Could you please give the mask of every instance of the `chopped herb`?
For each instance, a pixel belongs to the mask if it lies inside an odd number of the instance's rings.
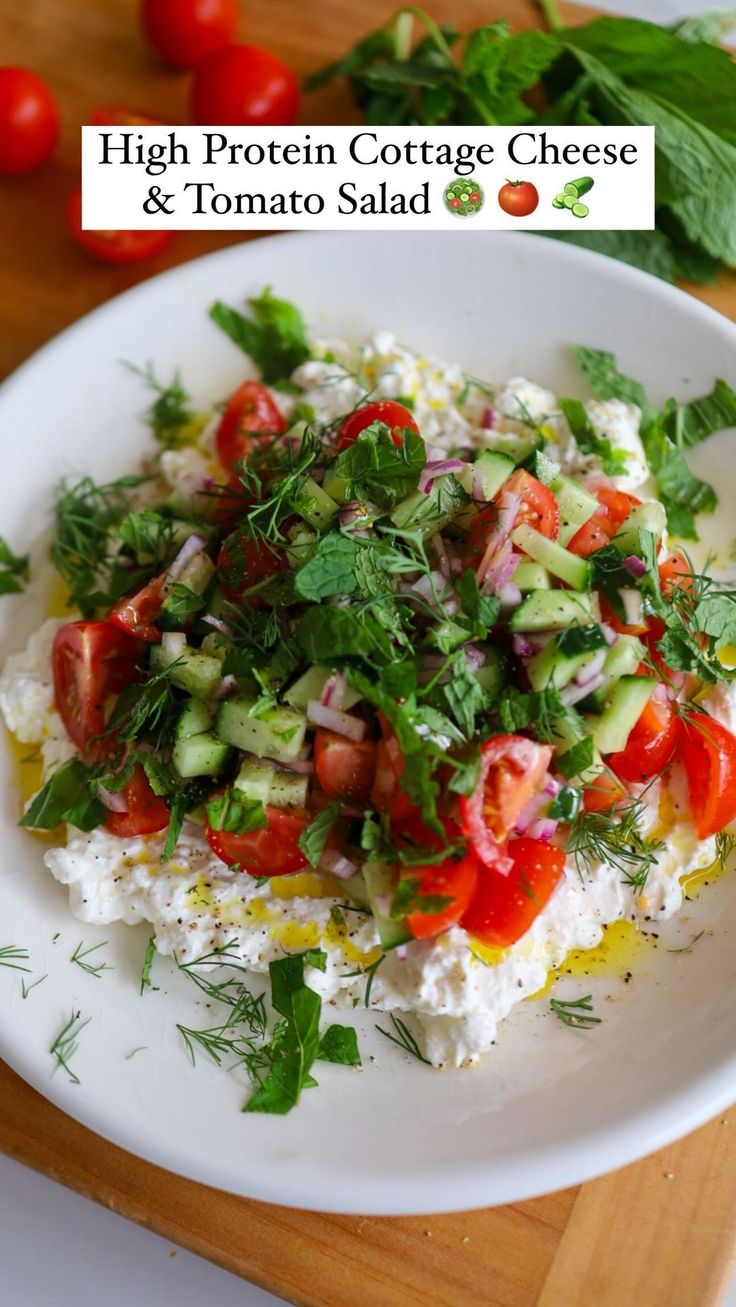
[[[350,1066],[361,1066],[361,1059],[358,1045],[357,1034],[354,1028],[335,1024],[327,1028],[320,1041],[318,1055],[319,1060]]]
[[[313,868],[318,868],[330,835],[335,824],[339,817],[343,805],[338,801],[328,805],[318,813],[305,828],[298,840],[298,846]]]
[[[191,426],[194,416],[190,406],[190,398],[182,384],[180,374],[176,371],[168,387],[160,382],[156,376],[153,365],[149,363],[145,368],[130,367],[132,371],[141,376],[156,396],[146,414],[146,420],[156,440],[166,449],[176,449],[187,443],[188,430]]]
[[[689,953],[693,947],[706,933],[705,929],[703,929],[694,936],[686,946],[673,949],[668,949],[667,952],[673,954],[680,954]]]
[[[104,971],[114,969],[104,961],[93,962],[89,959],[102,948],[108,944],[106,940],[85,950],[83,940],[77,947],[70,960],[90,975],[100,978]]]
[[[14,554],[4,538],[0,536],[0,595],[14,593],[22,593],[29,576],[29,555],[19,556]]]
[[[263,803],[259,800],[248,799],[231,789],[210,799],[206,805],[207,818],[210,825],[214,830],[241,835],[257,830],[266,828],[268,824]]]
[[[93,791],[96,784],[94,773],[78,759],[73,759],[57,769],[29,805],[20,822],[21,826],[37,829],[52,830],[65,820],[83,831],[89,831],[100,825],[106,816],[106,810]]]
[[[80,1012],[72,1010],[71,1016],[53,1042],[49,1050],[55,1061],[54,1071],[63,1068],[72,1084],[79,1084],[80,1080],[69,1065],[78,1048],[78,1038],[82,1030],[89,1024],[90,1018],[82,1020]]]
[[[22,963],[29,961],[29,955],[27,950],[11,945],[0,947],[0,965],[9,969],[30,973],[30,968],[23,966]]]
[[[605,473],[611,476],[621,475],[626,469],[628,456],[622,451],[614,448],[608,439],[597,435],[581,401],[561,398],[559,404],[579,448],[584,454],[593,455],[600,459]]]
[[[550,999],[550,1008],[560,1021],[572,1028],[588,1028],[601,1022],[601,1018],[594,1016],[592,1010],[592,995],[588,994],[576,1000],[566,1000]]]
[[[619,871],[625,884],[640,891],[646,883],[651,866],[657,863],[658,855],[665,846],[663,841],[649,840],[642,835],[639,826],[643,810],[643,802],[638,801],[625,805],[619,805],[605,812],[592,812],[580,811],[570,828],[565,850],[573,856],[579,874],[590,872],[598,864],[608,865]]]
[[[418,1043],[402,1019],[391,1013],[390,1018],[393,1028],[393,1033],[377,1026],[377,1031],[417,1060],[427,1065],[432,1063],[422,1053]]]
[[[153,988],[151,980],[151,975],[153,963],[156,955],[156,939],[155,935],[151,935],[148,939],[141,971],[139,991],[142,996],[147,988]]]
[[[278,386],[288,382],[292,371],[311,356],[303,319],[298,310],[288,302],[272,295],[270,289],[265,289],[261,295],[248,301],[253,317],[247,318],[218,300],[210,310],[210,317],[259,367],[265,382]]]
[[[47,972],[29,986],[22,978],[21,984],[22,999],[27,999],[33,989],[34,989],[45,981],[48,977]]]
[[[592,735],[588,735],[557,756],[556,767],[566,780],[578,776],[592,765],[594,756],[594,747]]]

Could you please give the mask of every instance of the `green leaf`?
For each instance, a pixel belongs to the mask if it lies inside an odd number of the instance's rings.
[[[317,868],[321,860],[330,834],[340,814],[342,805],[339,800],[323,808],[303,831],[298,840],[299,847],[311,866]]]
[[[673,244],[669,237],[660,230],[648,231],[577,231],[573,232],[543,231],[543,235],[599,253],[631,265],[669,282],[673,282],[680,273]]]
[[[602,399],[617,399],[628,404],[635,404],[643,410],[648,409],[648,400],[643,386],[637,381],[627,376],[619,370],[614,355],[607,351],[599,350],[584,346],[574,346],[572,352],[586,379],[596,395]]]
[[[0,536],[0,595],[12,593],[22,593],[28,578],[29,566],[29,556],[18,556],[13,553],[5,539]]]
[[[524,693],[512,688],[506,691],[498,706],[500,723],[504,732],[513,733],[533,727],[540,741],[549,742],[556,739],[555,721],[569,714],[557,690],[550,687],[541,691]]]
[[[668,514],[668,523],[672,532],[687,538],[697,538],[695,533],[694,514],[701,512],[712,512],[717,506],[717,496],[713,488],[692,473],[683,454],[663,429],[658,417],[642,425],[640,435],[649,467],[657,479],[661,497]]]
[[[321,538],[313,555],[299,570],[295,578],[295,588],[298,595],[309,602],[316,603],[325,598],[337,595],[352,595],[359,588],[356,567],[359,550],[358,542],[350,535],[332,532]]]
[[[662,420],[662,428],[679,449],[693,447],[715,433],[736,426],[736,391],[724,380],[718,378],[710,394],[688,403],[668,402]]]
[[[619,475],[626,470],[627,456],[623,451],[614,449],[608,439],[597,435],[586,413],[583,403],[576,399],[560,398],[559,405],[569,425],[578,446],[583,453],[596,456],[600,459],[605,473],[612,476]]]
[[[259,800],[248,799],[238,796],[234,790],[230,789],[208,800],[206,806],[207,818],[211,827],[216,830],[239,835],[266,828],[268,824],[263,803]]]
[[[37,829],[53,829],[63,821],[67,821],[84,831],[89,831],[102,824],[106,815],[106,809],[92,791],[94,780],[93,774],[80,760],[74,759],[59,767],[32,801],[20,822],[21,826]]]
[[[426,448],[422,438],[408,428],[404,430],[401,445],[395,445],[390,428],[377,421],[361,432],[357,440],[339,455],[335,463],[335,473],[348,482],[348,497],[356,499],[366,499],[385,509],[392,509],[397,502],[416,490],[426,459]]]
[[[593,737],[588,735],[556,758],[556,765],[561,774],[567,779],[577,776],[583,772],[592,765],[594,754]]]
[[[245,1105],[244,1111],[285,1114],[298,1102],[302,1089],[314,1083],[310,1073],[320,1049],[319,1024],[322,1004],[319,996],[304,983],[304,956],[294,955],[269,963],[272,1002],[275,1010],[284,1019],[276,1024],[269,1049],[270,1067],[262,1082]]]
[[[476,573],[471,569],[467,569],[455,580],[455,590],[461,605],[462,611],[485,632],[491,629],[498,619],[500,611],[500,600],[495,596],[486,596],[481,594],[478,585]]]
[[[703,42],[717,44],[731,33],[736,23],[736,10],[719,8],[706,11],[683,20],[673,26],[670,30],[681,40],[692,43]]]
[[[197,593],[181,582],[174,582],[169,589],[159,621],[161,626],[165,629],[173,629],[177,630],[186,625],[190,618],[205,606],[205,597]]]
[[[357,1034],[354,1028],[333,1024],[324,1033],[319,1043],[318,1059],[337,1064],[358,1067],[362,1065],[358,1045]]]
[[[297,308],[287,301],[274,297],[268,287],[261,295],[248,301],[253,317],[248,318],[219,300],[210,308],[210,317],[258,366],[266,383],[275,384],[287,380],[294,369],[311,356],[304,321]]]
[[[390,663],[395,649],[390,638],[381,624],[369,609],[356,607],[344,608],[325,606],[315,606],[308,609],[298,622],[296,629],[296,640],[309,662],[329,662],[335,658],[358,657],[369,663]]]
[[[499,22],[476,29],[466,39],[461,69],[461,89],[470,96],[472,105],[482,122],[504,124],[522,124],[532,120],[533,112],[522,98],[522,93],[537,82],[540,76],[558,58],[559,46],[554,37],[538,30],[511,36],[507,23]]]
[[[439,691],[446,704],[447,708],[467,741],[471,742],[476,726],[476,720],[486,707],[486,696],[477,679],[464,668],[464,659],[453,668],[451,680],[439,687]]]

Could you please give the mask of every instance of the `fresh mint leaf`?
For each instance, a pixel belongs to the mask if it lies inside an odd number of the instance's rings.
[[[666,406],[662,418],[662,428],[678,449],[689,448],[700,443],[716,432],[725,430],[736,425],[736,391],[724,380],[718,379],[709,395],[687,403],[678,403],[672,399]]]
[[[268,824],[263,803],[259,800],[247,799],[238,795],[232,788],[211,798],[206,805],[207,818],[211,827],[215,830],[239,835],[266,828]]]
[[[659,419],[655,418],[643,425],[640,433],[648,464],[658,482],[661,499],[667,511],[670,530],[686,538],[696,538],[694,515],[699,512],[713,512],[717,506],[717,496],[712,486],[696,477],[691,471],[683,454],[663,429]]]
[[[159,381],[153,367],[150,363],[144,368],[138,368],[128,364],[132,370],[144,380],[155,394],[155,398],[145,415],[145,419],[156,440],[166,449],[180,448],[187,443],[188,428],[194,419],[194,414],[190,407],[190,398],[182,384],[180,374],[176,372],[168,386]]]
[[[485,632],[491,629],[498,619],[500,611],[500,601],[497,596],[489,596],[481,594],[478,585],[476,573],[471,569],[467,569],[455,580],[455,590],[461,605],[462,611]]]
[[[311,966],[322,973],[326,973],[327,963],[327,954],[322,949],[310,949],[303,954],[305,964]]]
[[[331,531],[320,540],[313,555],[298,571],[295,578],[295,588],[298,595],[309,602],[318,603],[323,599],[338,595],[352,595],[357,590],[356,562],[359,550],[356,540],[349,535]]]
[[[593,455],[600,459],[605,473],[612,476],[619,475],[626,470],[627,456],[623,451],[614,449],[608,439],[597,435],[581,401],[575,399],[561,398],[559,404],[579,448],[584,454]]]
[[[277,385],[288,380],[292,371],[311,356],[304,320],[298,309],[287,301],[274,297],[268,287],[261,295],[248,301],[253,317],[248,318],[219,300],[210,308],[210,317],[258,366],[266,383]]]
[[[340,814],[342,804],[338,801],[328,805],[318,813],[300,835],[298,842],[299,847],[309,863],[314,868],[318,867],[332,830]]]
[[[85,832],[103,824],[107,810],[93,792],[94,774],[78,759],[73,759],[57,769],[32,801],[20,822],[20,826],[48,830],[53,829],[63,821],[69,822]]]
[[[29,556],[19,556],[14,554],[4,538],[0,536],[0,595],[12,593],[22,593],[29,575]]]
[[[574,346],[572,352],[586,379],[596,395],[601,399],[617,399],[628,404],[636,404],[642,411],[648,408],[647,396],[643,386],[639,382],[623,373],[619,369],[614,355],[608,351],[595,349],[585,346]]]
[[[362,1066],[358,1044],[357,1034],[354,1028],[333,1024],[323,1034],[319,1044],[318,1059],[336,1064],[358,1067]]]
[[[408,874],[401,877],[394,891],[391,902],[390,915],[393,920],[401,921],[407,916],[415,912],[419,912],[429,915],[436,915],[442,912],[452,902],[452,898],[444,895],[422,893],[420,876]]]
[[[205,606],[205,597],[181,582],[174,582],[169,589],[159,620],[159,625],[164,629],[180,629],[187,624],[190,618]]]
[[[512,688],[507,689],[498,705],[499,721],[504,732],[515,733],[533,727],[540,741],[551,742],[557,739],[555,725],[556,721],[569,714],[560,697],[559,691],[551,686],[541,691],[525,693]]]
[[[311,1068],[319,1055],[320,1047],[319,1025],[322,1005],[319,995],[307,986],[304,979],[304,956],[294,954],[270,963],[269,969],[273,1007],[282,1019],[276,1024],[268,1051],[269,1066],[258,1087],[245,1105],[244,1111],[286,1114],[298,1102],[302,1089],[315,1083],[311,1075]]]
[[[579,775],[592,765],[594,754],[593,736],[588,735],[576,743],[567,750],[556,757],[556,767],[565,778],[569,779]]]
[[[400,499],[405,498],[416,489],[426,461],[426,452],[424,440],[408,428],[404,430],[401,445],[395,444],[391,430],[384,423],[376,422],[364,430],[350,447],[339,454],[335,464],[335,473],[348,482],[348,496],[354,499],[366,499],[385,509],[392,509]]]
[[[358,657],[369,663],[390,663],[394,654],[393,642],[383,626],[370,609],[362,607],[339,608],[321,605],[309,608],[297,623],[296,630],[297,643],[309,662],[328,662],[346,657]]]
[[[465,667],[455,664],[450,681],[438,687],[438,693],[444,701],[449,713],[467,741],[471,741],[476,729],[476,721],[486,706],[486,696],[477,679]]]

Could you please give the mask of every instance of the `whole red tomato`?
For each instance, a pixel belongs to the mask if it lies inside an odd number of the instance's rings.
[[[194,78],[191,95],[192,118],[195,123],[202,125],[274,126],[291,124],[296,120],[299,104],[299,86],[297,78],[287,65],[271,52],[251,45],[233,44],[211,56],[198,68]]]
[[[498,202],[501,209],[511,216],[520,217],[528,216],[535,211],[539,203],[539,194],[536,187],[532,183],[523,181],[508,181],[500,190],[498,196]]]
[[[195,68],[213,54],[221,50],[231,42],[236,30],[238,14],[236,0],[142,0],[140,8],[140,22],[145,35],[158,54],[175,67],[184,68]]]
[[[82,228],[82,196],[81,187],[77,187],[70,198],[67,214],[70,230],[77,243],[92,256],[106,262],[119,264],[136,262],[153,257],[167,248],[173,238],[173,233],[169,231],[157,231],[91,230]]]
[[[37,169],[47,161],[56,146],[59,129],[59,117],[55,100],[46,84],[32,72],[22,67],[0,66],[0,174],[8,176],[20,175]]]

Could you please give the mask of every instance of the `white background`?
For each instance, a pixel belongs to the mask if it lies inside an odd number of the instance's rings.
[[[138,1302],[143,1307],[198,1307],[279,1307],[278,1299],[140,1229],[0,1155],[0,1297],[4,1307],[64,1307],[71,1302],[80,1307],[125,1307]],[[712,7],[717,0],[607,0],[606,9],[665,23]],[[736,1307],[736,1282],[727,1294],[723,1307]]]

